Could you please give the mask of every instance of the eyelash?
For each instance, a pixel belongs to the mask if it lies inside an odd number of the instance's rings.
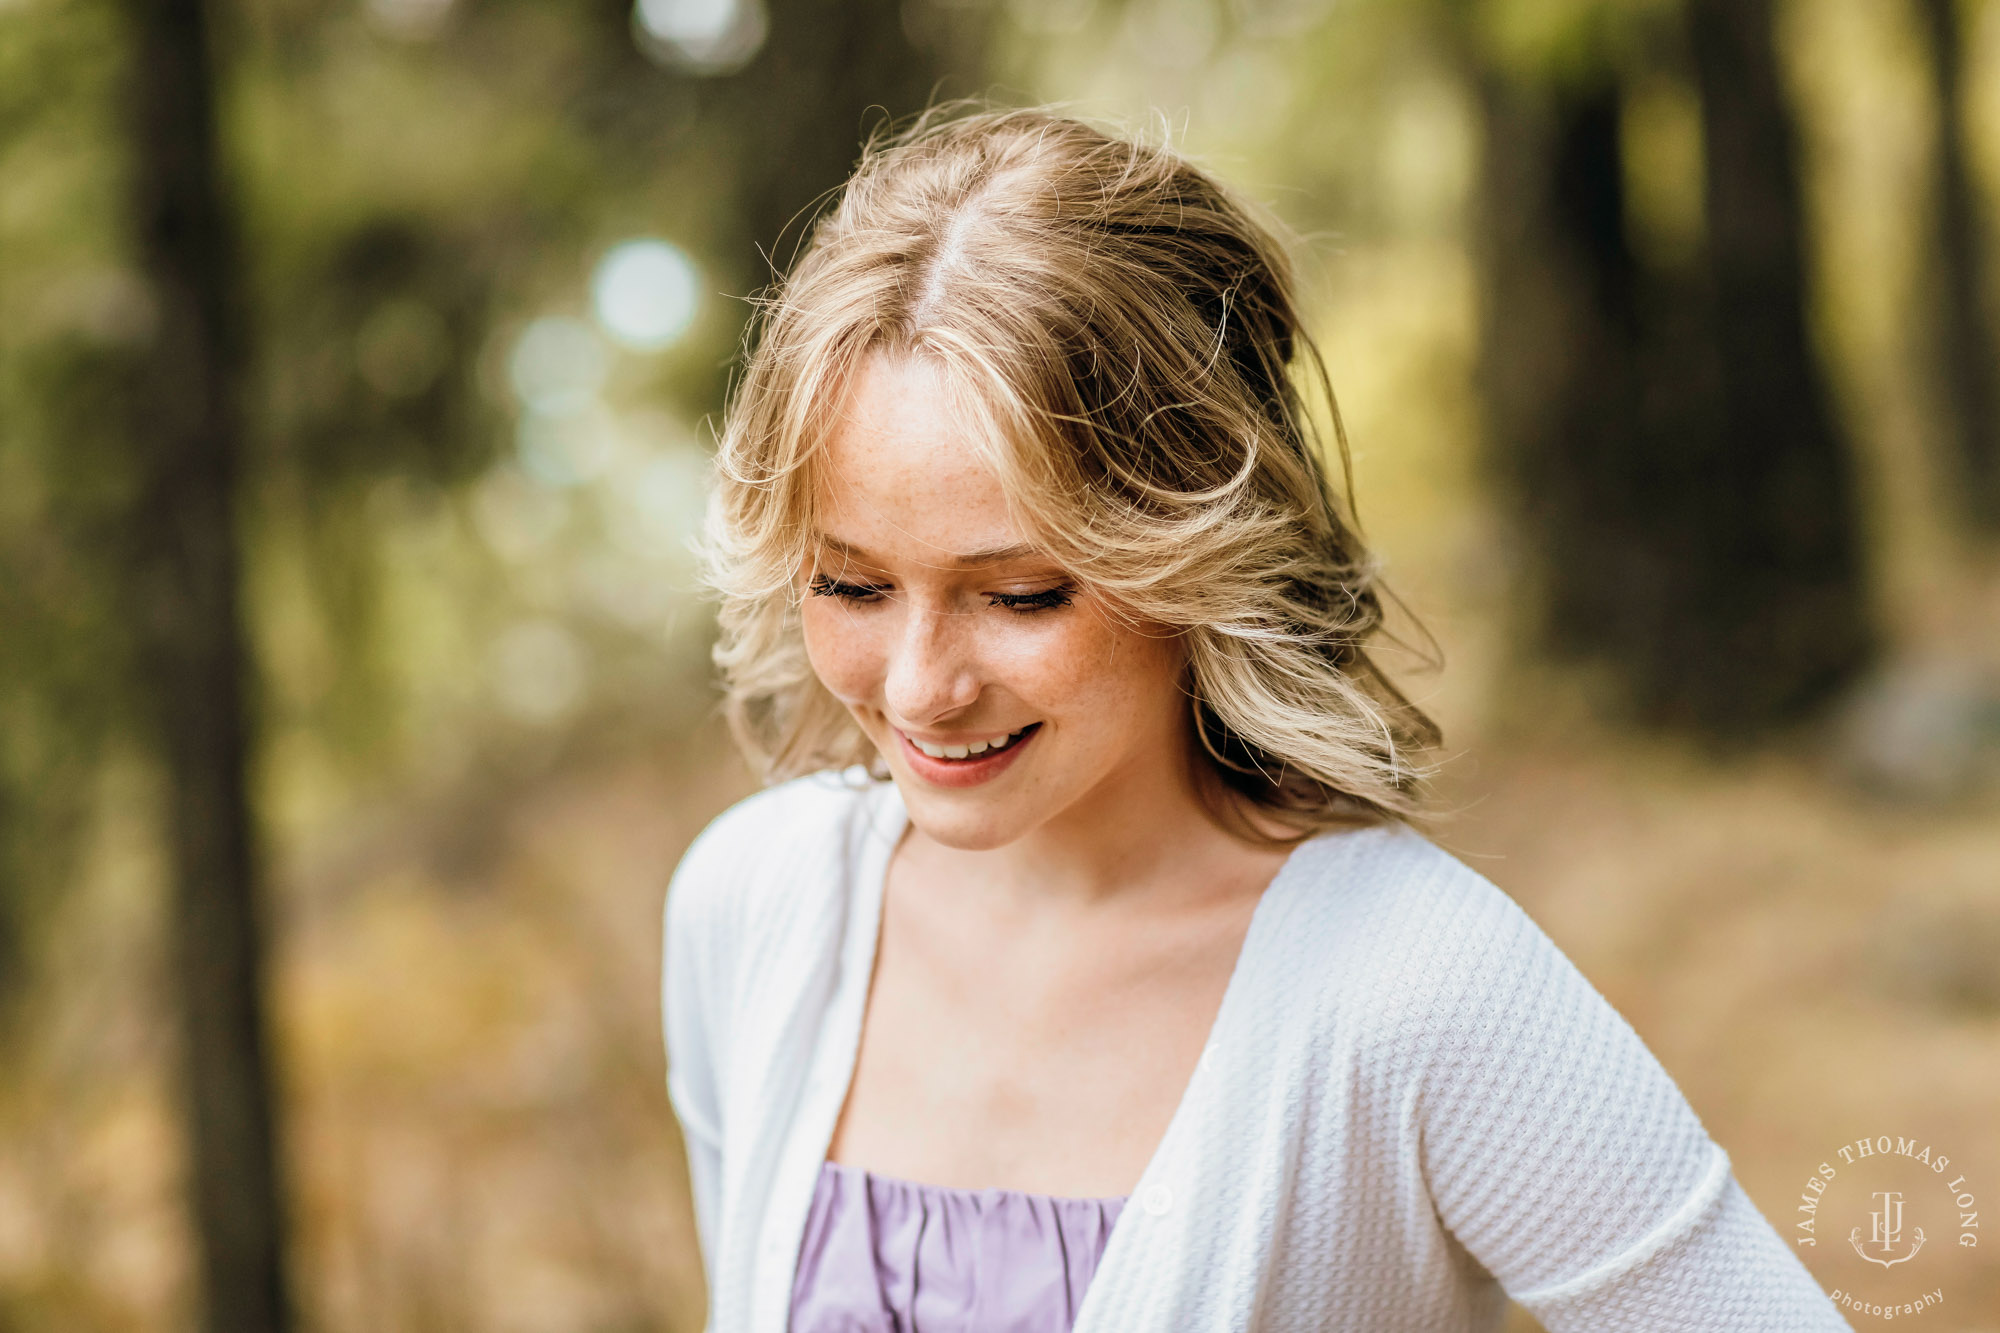
[[[1033,614],[1041,611],[1057,609],[1069,605],[1076,590],[1066,585],[1034,593],[1024,594],[992,593],[990,605],[1008,609],[1018,614]],[[815,575],[809,587],[814,595],[832,596],[863,603],[885,591],[880,587],[840,582],[824,575]]]
[[[1075,591],[1067,585],[1030,594],[990,594],[992,600],[991,605],[1004,607],[1023,614],[1056,609],[1069,605]]]

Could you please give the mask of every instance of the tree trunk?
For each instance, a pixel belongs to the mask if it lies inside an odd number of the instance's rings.
[[[1624,238],[1617,85],[1606,77],[1588,87],[1536,88],[1489,76],[1483,85],[1486,114],[1486,215],[1482,232],[1487,290],[1482,379],[1497,460],[1537,558],[1543,634],[1560,653],[1614,659],[1628,680],[1645,674],[1653,625],[1664,613],[1657,551],[1636,526],[1643,515],[1629,475],[1646,457],[1637,437],[1637,271]]]
[[[1705,141],[1707,229],[1726,429],[1723,449],[1716,450],[1702,584],[1711,615],[1704,626],[1709,670],[1696,699],[1701,711],[1715,724],[1730,728],[1797,716],[1825,698],[1861,666],[1875,645],[1866,604],[1851,460],[1840,437],[1807,329],[1803,214],[1794,127],[1779,83],[1771,0],[1691,0],[1689,38],[1700,87]]]
[[[1938,107],[1935,272],[1939,290],[1938,327],[1941,379],[1956,449],[1951,465],[1963,484],[1958,487],[1965,516],[1982,530],[2000,530],[2000,400],[2000,340],[1993,329],[1982,261],[1982,232],[1967,135],[1962,38],[1954,0],[1920,0],[1918,10],[1933,66]]]
[[[170,846],[172,954],[181,1012],[193,1214],[198,1233],[206,1328],[218,1333],[265,1333],[290,1327],[285,1246],[262,992],[263,969],[247,771],[250,747],[247,647],[239,601],[235,495],[241,440],[238,397],[242,348],[235,295],[234,227],[220,190],[214,89],[206,17],[200,0],[123,0],[131,41],[132,209],[137,252],[157,305],[157,331],[137,373],[132,441],[140,484],[135,498],[129,594],[147,705],[167,782],[166,830]]]
[[[1855,668],[1869,644],[1848,464],[1806,336],[1796,164],[1763,0],[1694,0],[1690,13],[1708,137],[1709,265],[1691,271],[1648,269],[1628,243],[1621,74],[1610,67],[1534,77],[1502,72],[1467,47],[1485,110],[1482,383],[1493,462],[1516,510],[1531,558],[1541,638],[1558,656],[1603,664],[1616,688],[1607,703],[1649,722],[1723,739],[1746,738],[1800,716]]]
[[[1619,687],[1609,704],[1657,723],[1691,723],[1690,682],[1706,665],[1689,659],[1687,644],[1700,637],[1708,608],[1693,585],[1708,556],[1701,548],[1711,484],[1702,456],[1717,434],[1713,364],[1699,286],[1686,276],[1647,273],[1628,244],[1620,125],[1622,90],[1609,71],[1587,81],[1538,86],[1486,72],[1481,76],[1487,121],[1482,259],[1485,286],[1482,379],[1492,457],[1532,551],[1540,636],[1559,657],[1604,663]]]
[[[739,208],[744,231],[760,252],[750,275],[753,288],[788,269],[816,219],[859,158],[863,136],[883,118],[901,122],[939,97],[970,92],[987,17],[979,10],[894,0],[772,0],[769,44],[747,72],[716,93],[746,134],[738,149],[747,167],[741,186]]]

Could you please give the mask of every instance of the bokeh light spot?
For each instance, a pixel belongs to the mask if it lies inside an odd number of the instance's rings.
[[[690,445],[664,451],[639,467],[628,485],[621,487],[610,515],[609,535],[618,549],[634,558],[658,561],[692,561],[688,542],[700,531],[707,507],[709,462],[706,456]]]
[[[634,36],[642,51],[658,63],[701,75],[725,75],[745,66],[761,49],[769,28],[762,0],[636,0],[633,13]]]
[[[365,11],[373,25],[388,35],[407,40],[424,40],[437,36],[449,18],[455,0],[366,0]]]
[[[592,404],[607,375],[606,353],[598,336],[586,323],[568,317],[550,316],[534,320],[522,331],[509,361],[509,377],[516,394],[532,411],[548,416],[567,416],[581,413]]]
[[[564,494],[532,483],[521,471],[508,465],[488,473],[479,483],[473,494],[473,518],[484,541],[498,556],[513,562],[524,562],[542,553],[570,522],[569,501]]]
[[[571,714],[582,701],[587,683],[587,665],[581,645],[570,631],[552,620],[538,619],[519,622],[501,634],[494,644],[490,667],[495,696],[503,711],[520,720],[533,723],[553,723]]]
[[[598,265],[592,284],[593,309],[599,323],[616,342],[636,350],[657,350],[678,341],[692,324],[699,306],[698,275],[694,264],[681,249],[664,241],[640,238],[614,246]]]
[[[517,459],[522,470],[536,481],[550,487],[566,487],[597,480],[609,469],[624,444],[615,417],[601,409],[565,416],[553,416],[531,413],[521,419],[516,432]]]

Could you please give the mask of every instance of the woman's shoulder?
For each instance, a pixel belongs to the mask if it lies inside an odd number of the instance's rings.
[[[1401,825],[1383,825],[1315,838],[1299,849],[1304,863],[1285,931],[1275,932],[1295,957],[1317,956],[1324,981],[1395,1028],[1432,1031],[1488,1023],[1497,1012],[1560,1000],[1567,1004],[1602,1003],[1601,997],[1551,938],[1506,891],[1436,841]]]
[[[1411,831],[1387,829],[1331,840],[1314,854],[1314,878],[1296,898],[1327,902],[1307,919],[1324,918],[1323,940],[1339,932],[1345,951],[1338,975],[1325,983],[1344,1003],[1320,1008],[1332,1019],[1310,1034],[1352,1050],[1354,1074],[1392,1118],[1406,1115],[1432,1204],[1456,1238],[1515,1293],[1535,1292],[1629,1252],[1721,1187],[1728,1163],[1673,1078],[1636,1030],[1527,911],[1499,886],[1446,849]]]
[[[1263,999],[1291,1039],[1322,1051],[1346,1051],[1352,1068],[1391,1105],[1417,1107],[1425,1128],[1427,1161],[1452,1179],[1480,1180],[1496,1143],[1527,1162],[1529,1138],[1584,1156],[1600,1153],[1600,1141],[1627,1137],[1651,1143],[1649,1163],[1667,1193],[1688,1188],[1709,1163],[1711,1148],[1696,1114],[1638,1033],[1539,924],[1503,889],[1441,846],[1408,829],[1384,827],[1315,839],[1271,937],[1280,965],[1271,969]]]
[[[715,816],[687,847],[677,879],[690,870],[699,878],[784,875],[820,870],[835,876],[854,835],[880,807],[885,784],[871,780],[859,769],[818,771],[767,787],[741,799]]]
[[[1495,883],[1428,836],[1400,824],[1381,824],[1320,835],[1302,844],[1296,853],[1300,913],[1366,948],[1387,964],[1403,965],[1465,951],[1497,954],[1522,947],[1522,929],[1535,929],[1520,905]]]
[[[716,815],[690,845],[687,855],[715,859],[751,859],[782,849],[812,853],[827,850],[815,845],[825,839],[837,843],[859,812],[872,803],[883,786],[858,769],[828,770],[811,773],[772,785],[744,797]]]
[[[667,908],[669,930],[677,919],[717,926],[788,906],[796,909],[805,898],[838,892],[860,837],[874,824],[883,808],[883,784],[869,780],[863,772],[852,769],[815,772],[770,786],[739,800],[712,819],[685,851],[669,885]]]

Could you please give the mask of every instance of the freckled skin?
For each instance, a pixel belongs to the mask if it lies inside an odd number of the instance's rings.
[[[999,483],[953,427],[929,362],[871,362],[848,404],[846,426],[833,438],[818,497],[822,530],[881,558],[886,568],[825,556],[818,571],[844,581],[894,588],[873,604],[808,595],[804,626],[811,661],[822,682],[846,705],[895,770],[916,823],[942,844],[972,851],[1004,846],[1046,824],[1088,826],[1104,818],[1124,788],[1152,785],[1163,755],[1179,748],[1187,720],[1179,643],[1165,632],[1149,637],[1115,623],[1097,598],[1080,591],[1069,607],[1027,612],[992,606],[987,593],[1029,593],[1071,584],[1058,567],[1037,557],[973,571],[945,567],[953,554],[1022,544]],[[894,728],[927,738],[998,736],[1035,722],[1043,724],[1028,753],[995,781],[970,789],[938,789],[909,774]]]
[[[1179,641],[1117,623],[1093,595],[1040,555],[969,570],[953,566],[951,556],[1023,543],[998,482],[966,442],[931,362],[877,355],[863,364],[815,477],[820,530],[867,560],[822,550],[799,578],[879,591],[861,597],[805,593],[802,625],[811,666],[886,757],[912,821],[888,868],[881,932],[857,1065],[828,1156],[900,1178],[968,1188],[1003,1187],[1076,1197],[1127,1194],[1138,1180],[1184,1091],[1211,1027],[1256,902],[1284,855],[1237,841],[1204,809],[1194,789]],[[977,787],[939,788],[911,770],[898,730],[929,740],[987,738],[1039,723],[1042,728],[1007,770]],[[992,599],[1073,587],[1067,606],[1019,612]]]

